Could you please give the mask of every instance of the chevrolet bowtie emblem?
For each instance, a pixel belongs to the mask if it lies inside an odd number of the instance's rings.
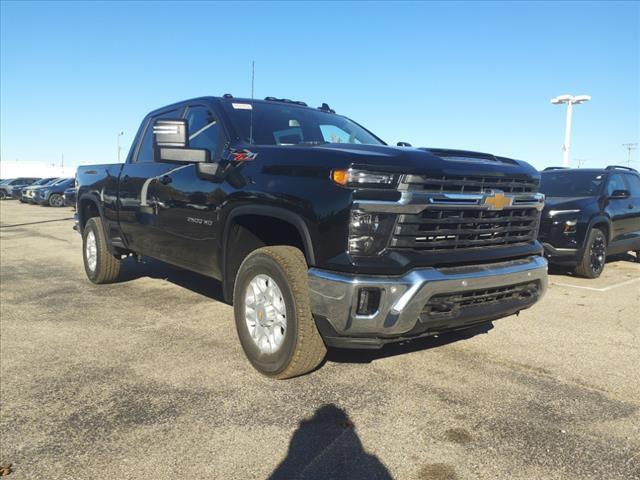
[[[513,197],[505,196],[503,192],[499,191],[492,191],[491,193],[485,194],[482,201],[482,205],[488,207],[489,210],[493,210],[495,211],[502,210],[506,207],[511,206],[513,202]]]

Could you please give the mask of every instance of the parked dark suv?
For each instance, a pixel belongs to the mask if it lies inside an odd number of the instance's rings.
[[[574,266],[577,274],[589,278],[598,277],[603,271],[607,255],[632,251],[640,256],[640,176],[635,169],[616,166],[610,166],[603,169],[568,169],[552,167],[542,171],[540,191],[547,196],[538,239],[543,243],[546,256],[551,263]]]

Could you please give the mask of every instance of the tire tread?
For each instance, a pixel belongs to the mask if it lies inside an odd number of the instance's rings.
[[[604,237],[606,243],[606,238],[603,231],[597,228],[592,228],[589,232],[582,257],[575,268],[575,273],[579,276],[585,278],[597,278],[602,272],[594,275],[594,273],[590,267],[590,254],[591,244],[593,243],[595,236],[599,233]]]
[[[116,281],[119,275],[121,264],[121,260],[112,255],[108,249],[102,221],[101,217],[93,217],[88,220],[84,230],[83,241],[83,256],[84,254],[84,239],[89,228],[93,229],[96,238],[97,248],[97,267],[98,271],[94,278],[88,275],[92,282],[98,284],[103,284],[112,283]],[[87,268],[85,260],[85,268]]]

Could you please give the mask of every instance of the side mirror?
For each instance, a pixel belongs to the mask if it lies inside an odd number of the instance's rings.
[[[413,146],[411,144],[407,142],[404,142],[400,141],[402,142],[397,142],[397,146],[402,147],[409,147]]]
[[[154,147],[173,147],[184,148],[188,146],[188,141],[187,124],[186,120],[181,119],[175,120],[164,120],[158,119],[153,123]]]
[[[625,199],[630,197],[630,192],[627,190],[622,189],[620,190],[616,190],[608,197],[611,199]]]

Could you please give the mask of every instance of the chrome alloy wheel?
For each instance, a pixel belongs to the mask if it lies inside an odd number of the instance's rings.
[[[258,274],[250,281],[245,292],[245,319],[250,336],[261,353],[270,354],[274,353],[280,348],[284,341],[287,325],[287,316],[286,307],[281,290],[273,278],[264,274]]]
[[[97,264],[97,247],[96,238],[94,232],[89,231],[86,238],[85,253],[87,264],[92,273],[95,271]]]

